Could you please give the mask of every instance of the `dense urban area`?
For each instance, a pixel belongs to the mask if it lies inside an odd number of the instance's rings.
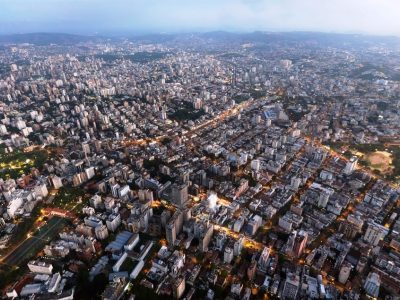
[[[400,299],[400,39],[357,35],[306,33],[240,33],[212,32],[200,34],[152,35],[130,38],[87,37],[63,34],[31,34],[0,37],[0,286],[3,298],[18,299],[330,299]]]

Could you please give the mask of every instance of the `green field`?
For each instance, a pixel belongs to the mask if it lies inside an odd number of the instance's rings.
[[[82,208],[85,204],[84,197],[85,193],[83,189],[78,187],[61,187],[51,204],[52,205],[49,206],[63,209],[74,212],[80,212]],[[83,201],[79,202],[80,198]]]
[[[9,153],[5,153],[4,148],[0,150],[0,176],[3,178],[11,178],[15,179],[19,177],[23,174],[29,174],[32,167],[38,168],[40,170],[41,170],[48,157],[47,151],[41,150],[37,150],[29,152],[16,151]]]
[[[190,102],[183,101],[175,112],[169,115],[169,118],[173,120],[180,121],[187,121],[191,120],[194,121],[196,120],[205,114],[204,110],[202,109],[197,110],[193,108],[193,106]]]

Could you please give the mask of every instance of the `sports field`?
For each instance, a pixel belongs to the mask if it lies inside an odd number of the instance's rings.
[[[384,151],[377,151],[366,154],[365,156],[366,162],[367,160],[371,169],[379,170],[381,174],[389,174],[393,171],[392,160],[392,154],[388,152]]]

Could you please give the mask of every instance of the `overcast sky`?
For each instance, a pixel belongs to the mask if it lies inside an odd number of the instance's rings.
[[[400,36],[400,0],[106,0],[0,0],[0,33],[39,32],[62,32],[91,34],[124,33],[179,32],[220,30],[239,31],[267,30],[272,31],[311,31],[357,33],[365,33]]]

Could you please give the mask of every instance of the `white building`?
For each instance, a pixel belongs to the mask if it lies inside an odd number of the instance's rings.
[[[39,196],[43,198],[47,196],[48,194],[48,190],[46,186],[46,184],[42,183],[43,184],[39,184],[35,186],[34,191],[37,197],[38,196]]]
[[[49,282],[47,291],[50,293],[55,293],[57,290],[61,281],[62,277],[60,274],[61,273],[56,272],[51,278]]]
[[[258,172],[260,169],[261,164],[260,160],[256,159],[254,160],[252,160],[251,163],[251,169]]]
[[[102,220],[101,220],[95,216],[88,216],[90,217],[85,217],[84,220],[85,225],[87,225],[94,228],[103,224]]]
[[[49,178],[51,179],[51,183],[52,183],[55,189],[58,189],[62,187],[63,186],[61,178],[56,175],[53,175]]]
[[[107,227],[107,226],[103,225],[105,224],[95,227],[95,235],[97,239],[102,240],[106,239],[108,236],[109,235]]]
[[[244,223],[244,219],[243,217],[239,217],[235,222],[233,226],[233,230],[236,232],[240,232],[241,228],[242,228]]]
[[[234,255],[232,248],[228,247],[226,247],[224,253],[224,262],[229,264],[230,263],[232,262]]]
[[[139,240],[139,235],[137,234],[133,234],[133,235],[127,242],[124,246],[124,248],[126,251],[133,250],[134,247],[138,244]]]
[[[126,252],[124,252],[119,258],[113,266],[113,268],[112,268],[114,272],[119,272],[120,268],[125,261],[128,257],[128,253]]]
[[[30,261],[27,265],[31,272],[36,273],[44,274],[48,274],[48,275],[52,274],[53,267],[52,264],[47,263],[45,262],[34,260],[35,261]]]
[[[7,207],[7,211],[8,215],[12,218],[15,216],[15,212],[22,206],[23,202],[23,201],[22,197],[13,197],[8,203]]]
[[[207,204],[209,209],[214,210],[217,204],[218,197],[217,196],[215,193],[211,192],[208,197],[207,200]]]
[[[90,167],[85,169],[86,176],[88,180],[94,177],[95,175],[95,171],[94,167]]]
[[[291,187],[296,190],[300,187],[301,183],[302,182],[300,178],[296,177],[292,177],[291,180]]]
[[[25,121],[22,120],[18,120],[15,124],[18,129],[21,130],[27,127],[26,126],[26,125]]]
[[[132,279],[136,279],[136,277],[137,277],[144,266],[144,262],[143,260],[139,260],[137,264],[130,274],[130,278]]]
[[[6,126],[2,124],[0,124],[0,135],[4,135],[8,134],[8,132]]]
[[[118,227],[121,223],[121,219],[120,214],[113,214],[109,215],[106,221],[107,228],[111,231],[114,232]]]
[[[126,185],[124,186],[120,188],[119,187],[118,194],[119,198],[123,198],[127,196],[130,191],[130,189],[128,185]]]
[[[357,166],[357,161],[358,161],[357,157],[355,157],[353,156],[346,164],[346,165],[343,171],[344,174],[349,175],[354,171]]]

